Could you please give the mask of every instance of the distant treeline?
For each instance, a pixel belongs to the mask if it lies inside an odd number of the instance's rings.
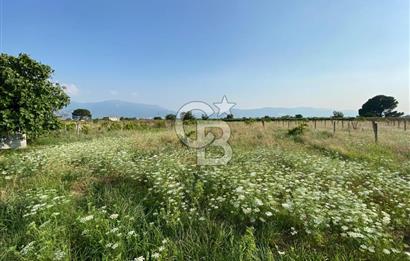
[[[355,117],[345,117],[341,118],[329,117],[304,117],[300,118],[292,117],[268,117],[264,116],[266,117],[247,118],[249,117],[237,118],[225,118],[221,120],[228,121],[263,121],[267,122],[272,121],[399,121],[410,120],[410,118],[406,117],[359,117],[361,116]]]
[[[272,121],[403,121],[405,120],[410,121],[410,117],[359,117],[361,116],[355,117],[345,117],[341,118],[331,117],[291,117],[293,116],[285,117],[287,116],[281,117],[272,117],[266,116],[264,117],[249,117],[233,118],[229,117],[223,118],[205,118],[207,119],[198,118],[188,119],[191,120],[207,120],[212,121],[217,120],[221,120],[229,122],[254,121],[263,121],[267,122]],[[122,121],[157,121],[162,120],[173,121],[176,119],[170,119],[159,117],[155,117],[151,119],[140,118],[132,117],[120,117],[119,120]],[[97,122],[108,121],[111,120],[104,118],[99,119],[93,119],[89,121]],[[76,120],[66,119],[66,121],[74,121]]]

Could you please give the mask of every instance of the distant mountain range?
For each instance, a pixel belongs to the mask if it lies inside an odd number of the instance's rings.
[[[174,112],[170,110],[154,105],[135,103],[118,100],[109,100],[105,101],[88,103],[72,102],[66,107],[62,110],[61,114],[65,117],[71,117],[72,111],[78,108],[81,108],[90,110],[93,118],[100,118],[108,116],[121,117],[125,117],[148,118],[152,118],[156,116],[160,116],[162,117],[166,115]]]
[[[72,102],[59,113],[67,118],[71,117],[72,111],[78,108],[83,108],[91,111],[93,118],[101,118],[107,116],[123,117],[150,118],[157,116],[163,117],[168,114],[176,112],[156,105],[152,105],[129,102],[118,100],[108,100],[106,101],[88,103]],[[244,117],[262,117],[267,115],[269,116],[278,117],[286,115],[294,116],[296,114],[301,114],[306,117],[328,117],[332,115],[334,109],[317,108],[307,107],[281,108],[279,107],[264,107],[266,108],[246,109],[241,109],[233,108],[232,111],[235,117],[239,118]],[[358,112],[351,110],[342,110],[345,116],[356,116]]]

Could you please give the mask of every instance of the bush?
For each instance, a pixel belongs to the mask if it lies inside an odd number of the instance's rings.
[[[90,130],[90,126],[88,125],[82,125],[81,128],[80,132],[84,134],[89,134]]]
[[[132,121],[128,121],[123,124],[123,129],[126,130],[132,130],[139,129],[140,127],[138,123],[139,122]]]
[[[288,135],[291,136],[298,136],[303,135],[305,131],[308,126],[306,123],[303,123],[298,126],[289,130],[288,131]]]
[[[76,127],[76,123],[72,122],[67,122],[69,123],[64,123],[65,125],[65,130],[70,131],[74,131]]]
[[[121,130],[122,128],[122,124],[117,122],[111,122],[113,123],[108,123],[107,128],[108,131],[112,131]]]
[[[176,119],[176,115],[174,114],[170,114],[166,115],[165,119],[168,120],[175,120]]]

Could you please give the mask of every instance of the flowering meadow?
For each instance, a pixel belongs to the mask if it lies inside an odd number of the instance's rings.
[[[234,156],[230,163],[224,166],[196,166],[196,152],[183,146],[170,128],[118,131],[105,135],[88,134],[81,138],[31,146],[26,150],[0,152],[0,260],[260,260],[410,260],[410,132],[394,130],[383,136],[378,145],[371,142],[371,134],[359,129],[356,133],[341,132],[331,136],[326,130],[310,130],[300,138],[289,137],[286,130],[275,126],[257,126],[233,123],[231,140]]]

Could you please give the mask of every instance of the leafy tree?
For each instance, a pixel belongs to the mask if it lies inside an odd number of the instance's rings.
[[[195,120],[195,116],[193,115],[192,111],[187,111],[189,112],[185,112],[181,113],[181,118],[185,121],[191,120]]]
[[[59,84],[49,81],[53,72],[52,67],[40,63],[31,58],[26,54],[21,54],[16,57],[5,54],[0,54],[0,134],[5,135],[13,135],[19,133],[27,134],[28,137],[34,137],[46,131],[59,128],[60,123],[55,113],[64,107],[69,103],[69,98]]]
[[[385,113],[385,117],[400,117],[404,115],[404,112],[390,111],[392,112],[387,112]]]
[[[72,114],[72,118],[75,120],[90,120],[92,117],[91,112],[89,110],[85,109],[75,109]]]
[[[176,119],[176,115],[174,114],[170,114],[166,115],[165,119],[168,120],[175,120]]]
[[[226,120],[227,119],[229,120],[234,119],[234,115],[232,114],[227,114],[226,116]]]
[[[158,116],[156,116],[152,119],[157,120],[162,120],[162,117]]]
[[[209,116],[205,114],[202,114],[201,119],[204,120],[208,120],[209,118]]]
[[[297,119],[302,119],[303,117],[303,115],[301,114],[296,114],[295,117]]]
[[[359,115],[363,117],[399,117],[403,115],[405,113],[394,111],[398,104],[398,102],[394,97],[382,95],[378,95],[370,99],[365,103],[363,104],[361,109],[359,109]]]
[[[337,111],[333,111],[333,115],[332,118],[343,118],[344,116],[343,112]]]

